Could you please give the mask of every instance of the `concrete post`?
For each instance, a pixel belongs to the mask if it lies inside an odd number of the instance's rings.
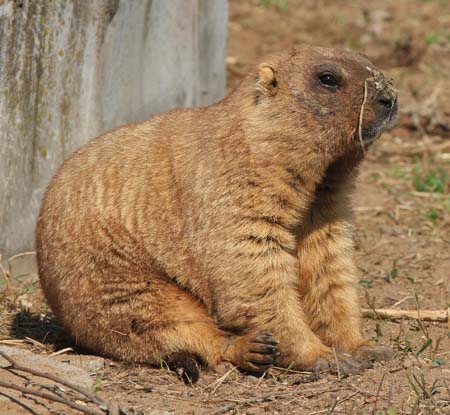
[[[225,57],[227,14],[227,0],[0,0],[0,252],[7,255],[32,248],[36,216],[45,187],[57,167],[74,150],[91,138],[118,125],[146,118],[153,113],[176,107],[206,105],[223,97],[225,89]]]

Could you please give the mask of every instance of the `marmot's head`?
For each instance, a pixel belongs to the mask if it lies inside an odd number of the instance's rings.
[[[392,127],[395,122],[397,114],[397,94],[390,80],[384,77],[365,56],[345,50],[323,48],[303,47],[273,56],[258,66],[254,92],[254,106],[256,119],[260,124],[264,124],[264,130],[276,139],[277,134],[290,141],[290,148],[307,150],[325,158],[326,163],[344,154],[354,151],[363,151],[385,130]]]

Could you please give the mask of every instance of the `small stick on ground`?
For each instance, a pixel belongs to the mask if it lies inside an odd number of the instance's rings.
[[[49,356],[53,357],[56,356],[63,354],[67,352],[72,352],[73,350],[73,348],[69,347],[67,347],[52,353]]]
[[[43,351],[48,351],[48,347],[44,344],[43,343],[29,337],[25,337],[25,339],[24,340],[29,343]]]
[[[405,319],[412,320],[432,321],[437,322],[446,322],[450,324],[450,309],[444,310],[420,310],[420,313],[416,310],[409,310],[387,309],[365,309],[362,311],[363,317],[369,318],[399,320]]]
[[[117,404],[113,402],[108,402],[102,399],[90,391],[77,385],[51,374],[42,372],[19,364],[4,352],[0,350],[0,356],[10,363],[10,367],[2,368],[1,369],[9,371],[19,371],[50,380],[56,383],[64,386],[78,393],[88,399],[102,408],[107,408],[110,415],[115,415],[118,413],[126,413],[120,409]],[[29,389],[29,395],[39,396],[43,398],[66,404],[66,400],[60,397],[48,394],[44,394],[40,392]],[[2,387],[19,390],[20,387],[15,385],[9,385],[3,382]],[[88,413],[103,414],[104,412],[93,411]],[[42,395],[38,395],[31,392],[38,392]],[[119,408],[118,411],[117,413],[116,408]],[[53,397],[58,399],[52,399]],[[78,409],[73,406],[73,408]]]
[[[212,388],[211,394],[214,394],[220,386],[230,374],[236,370],[236,367],[233,367],[222,376],[214,382],[206,387],[205,389],[207,389],[213,386],[214,385],[213,390]]]
[[[380,316],[379,316],[376,308],[375,307],[375,298],[371,299],[369,294],[367,290],[365,290],[365,299],[367,303],[370,308],[370,310],[363,310],[363,317],[365,311],[371,311],[373,314],[373,316],[370,316],[373,318],[380,321],[382,320]]]
[[[414,293],[414,300],[416,307],[418,318],[417,320],[420,328],[424,334],[427,339],[429,339],[429,334],[427,329],[425,325],[423,325],[420,309],[419,303],[418,300],[417,295],[418,294]]]
[[[338,379],[340,382],[341,378],[341,375],[339,361],[338,362],[336,351],[334,347],[331,349],[333,350],[333,354],[335,359],[337,370]]]
[[[442,338],[443,337],[439,336],[436,341],[433,349],[431,359],[432,357],[432,361],[434,361],[436,356],[439,349],[439,348]]]
[[[32,415],[39,415],[38,413],[34,411],[31,407],[26,404],[22,402],[14,396],[6,393],[2,392],[0,392],[0,396],[2,396],[6,397],[10,401],[16,404],[21,407]]]
[[[281,371],[287,374],[288,373],[301,374],[306,375],[310,375],[314,373],[313,371],[304,371],[296,370],[289,368],[285,368],[276,366],[272,366],[270,369],[270,371],[275,370]]]
[[[261,375],[256,386],[256,389],[259,389],[260,385],[261,385],[262,381],[265,377],[267,373],[268,372],[264,372],[262,376]]]
[[[372,411],[372,415],[374,415],[377,407],[378,400],[381,390],[383,382],[385,377],[385,373],[384,372],[379,383],[375,399],[374,406]]]
[[[350,399],[361,392],[359,391],[354,391],[356,392],[352,393],[346,397],[341,400],[337,399],[334,404],[330,412],[330,408],[309,413],[309,415],[313,415],[317,414],[322,413],[332,414],[337,405],[338,405]]]
[[[16,370],[31,374],[38,377],[45,378],[54,382],[65,386],[83,395],[98,404],[106,405],[106,402],[99,398],[93,393],[88,390],[81,387],[77,385],[60,378],[54,375],[46,373],[27,367],[23,366],[19,364],[4,352],[0,350],[0,356],[9,362],[11,366],[3,369],[6,370]]]
[[[0,342],[0,344],[11,345],[20,345],[26,342],[22,339],[1,339]]]
[[[94,409],[80,405],[60,397],[59,396],[46,393],[36,390],[6,383],[7,382],[0,381],[0,387],[1,387],[18,391],[26,395],[30,395],[39,397],[48,400],[56,402],[61,403],[72,408],[89,415],[104,415],[104,412],[98,411]]]
[[[398,301],[390,307],[392,307],[393,310],[396,306],[397,307],[404,302],[412,298],[413,297],[407,296]]]

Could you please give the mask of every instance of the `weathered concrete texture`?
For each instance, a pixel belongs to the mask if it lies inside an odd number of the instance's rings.
[[[86,371],[91,375],[95,375],[97,371],[103,369],[104,365],[104,358],[98,356],[86,355],[58,355],[50,358],[54,361],[57,361],[61,363],[69,365],[78,367]]]
[[[146,118],[152,113],[180,106],[206,105],[223,97],[225,87],[225,53],[227,14],[226,0],[95,0],[88,2],[81,0],[0,0],[0,252],[6,255],[32,248],[35,220],[44,189],[57,166],[74,150],[91,138],[106,130],[125,123]]]

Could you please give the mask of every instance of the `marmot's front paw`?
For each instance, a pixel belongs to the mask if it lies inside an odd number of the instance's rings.
[[[242,369],[249,372],[262,373],[264,372],[276,363],[276,359],[280,354],[278,351],[278,342],[271,333],[264,331],[256,334],[252,333],[239,337],[234,340],[235,354],[235,364]]]
[[[361,362],[371,363],[378,361],[387,361],[392,359],[394,355],[394,351],[390,348],[386,346],[370,345],[362,345],[351,354],[356,359]]]

